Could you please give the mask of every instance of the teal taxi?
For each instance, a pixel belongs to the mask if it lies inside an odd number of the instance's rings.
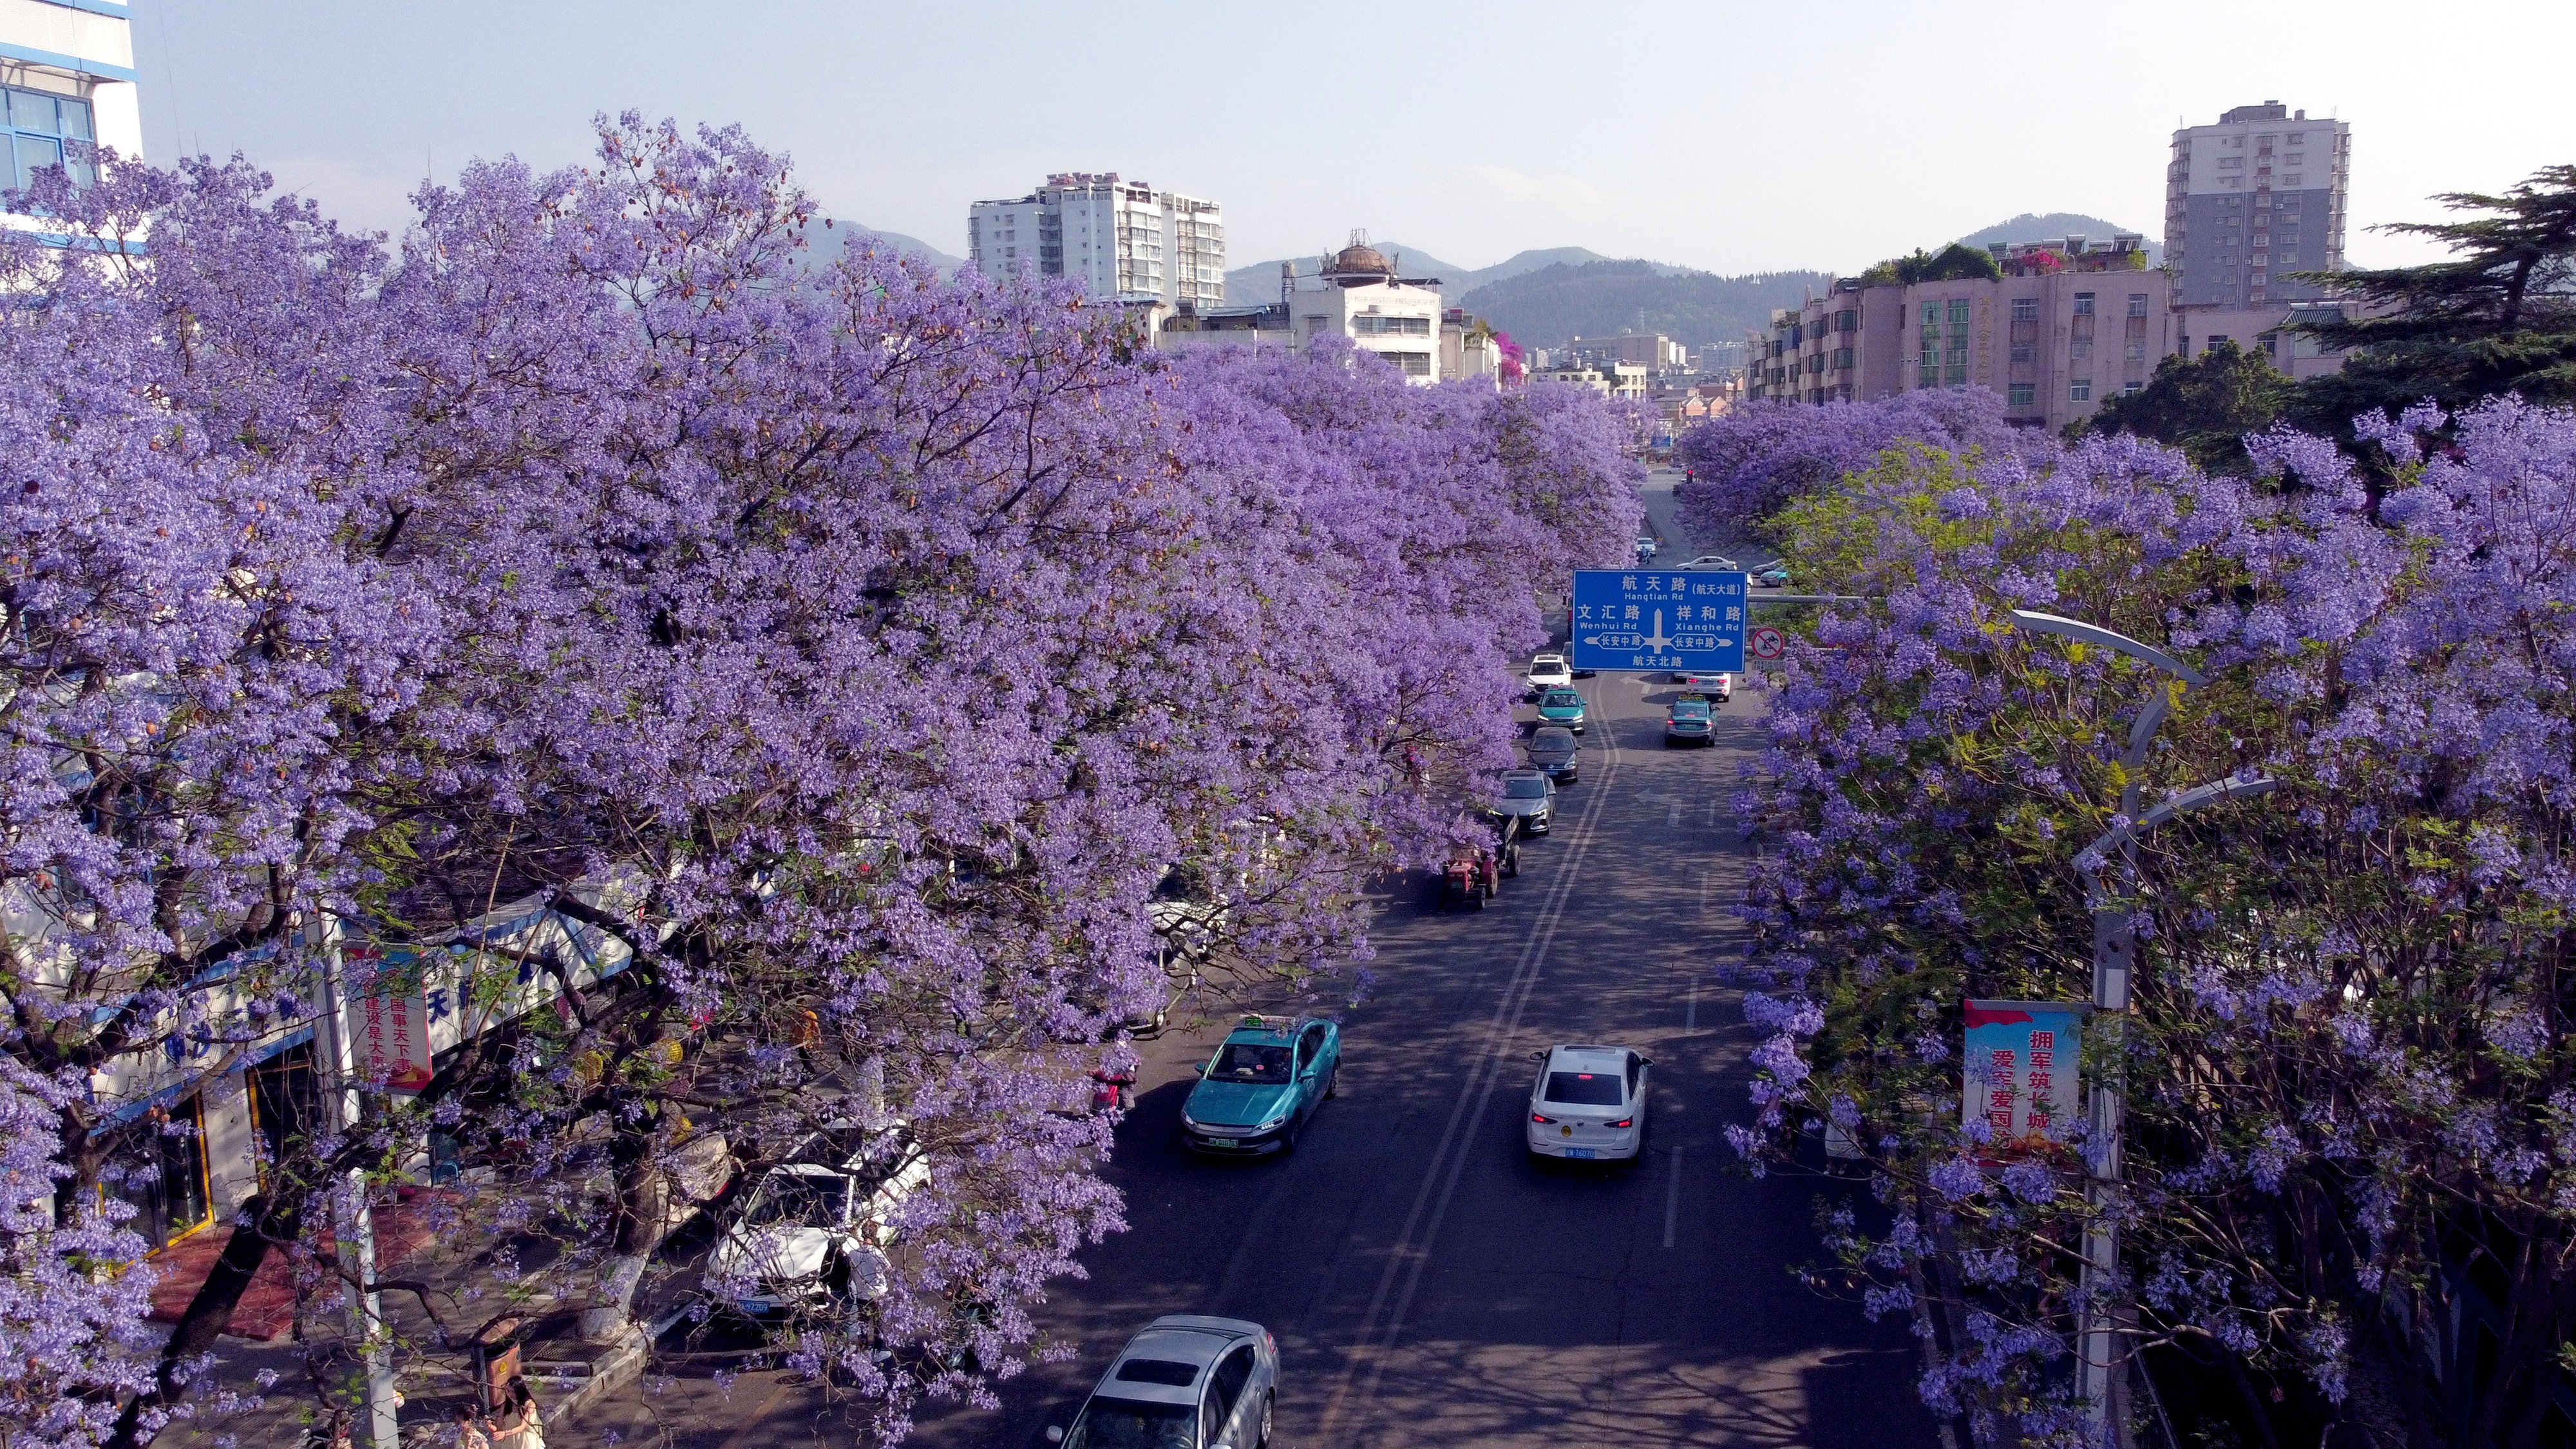
[[[1184,1102],[1181,1115],[1184,1145],[1192,1150],[1221,1155],[1255,1156],[1292,1150],[1298,1134],[1324,1100],[1336,1095],[1340,1047],[1337,1024],[1325,1019],[1247,1015],[1200,1070],[1200,1080]]]

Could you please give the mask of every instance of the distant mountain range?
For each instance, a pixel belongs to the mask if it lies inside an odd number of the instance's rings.
[[[805,263],[809,268],[820,269],[833,263],[853,241],[864,238],[897,252],[913,254],[930,262],[943,274],[951,273],[964,264],[964,259],[941,251],[911,236],[869,228],[861,224],[844,220],[835,220],[828,226],[818,220],[807,224],[806,235],[808,246]]]
[[[1713,343],[1741,343],[1746,330],[1767,325],[1772,309],[1799,305],[1808,293],[1830,283],[1829,273],[1806,271],[1770,273],[1730,278],[1638,261],[1601,260],[1578,265],[1557,264],[1481,286],[1459,298],[1458,304],[1526,345],[1557,348],[1577,337],[1601,337],[1630,332],[1661,333],[1697,351]]]
[[[1557,265],[1577,265],[1612,260],[1583,247],[1562,247],[1524,250],[1498,264],[1480,269],[1459,267],[1401,243],[1373,241],[1367,244],[1394,260],[1403,276],[1437,278],[1444,298],[1454,302],[1480,287]],[[1227,301],[1229,305],[1264,305],[1278,300],[1281,263],[1293,261],[1299,275],[1313,276],[1320,268],[1323,253],[1312,256],[1274,259],[1227,271]],[[1644,263],[1675,275],[1689,270],[1657,263]]]

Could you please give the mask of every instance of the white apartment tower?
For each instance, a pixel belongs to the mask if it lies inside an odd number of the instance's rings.
[[[1224,236],[1220,204],[1165,191],[1109,173],[1052,174],[1041,188],[1018,199],[976,202],[970,207],[969,258],[987,277],[1008,278],[1027,265],[1039,275],[1074,278],[1095,298],[1213,308],[1224,301]]]
[[[0,0],[0,187],[23,187],[40,168],[64,167],[76,184],[93,177],[92,146],[110,147],[127,160],[141,158],[142,137],[128,12],[124,0]],[[0,212],[0,225],[45,231],[43,219]]]
[[[2290,280],[2291,273],[2342,268],[2350,146],[2349,123],[2308,118],[2273,101],[2230,109],[2215,123],[2175,131],[2168,175],[2165,262],[2175,276],[2175,305],[2257,310],[2316,297],[2316,287]]]

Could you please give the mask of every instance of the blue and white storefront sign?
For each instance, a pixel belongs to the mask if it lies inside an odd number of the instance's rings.
[[[1699,670],[1741,672],[1745,667],[1745,630],[1748,575],[1741,571],[1577,570],[1572,597],[1572,667],[1581,670]]]

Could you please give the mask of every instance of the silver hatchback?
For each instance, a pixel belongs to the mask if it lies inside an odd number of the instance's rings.
[[[1278,1373],[1276,1342],[1261,1325],[1244,1320],[1169,1314],[1155,1320],[1127,1344],[1085,1402],[1070,1429],[1049,1427],[1046,1440],[1065,1449],[1266,1449],[1271,1432]]]

